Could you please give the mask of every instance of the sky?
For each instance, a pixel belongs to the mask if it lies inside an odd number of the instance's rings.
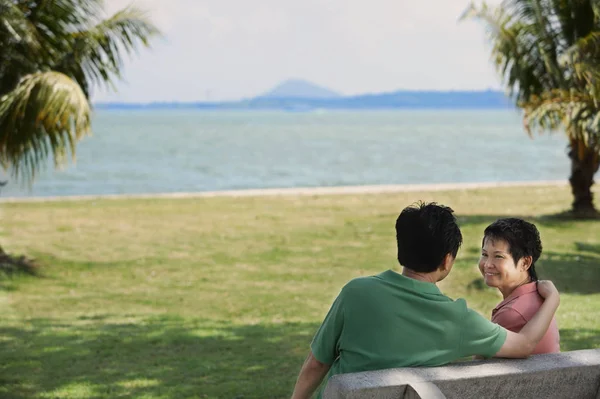
[[[96,90],[93,95],[93,102],[218,101],[248,98],[264,93],[286,79],[304,79],[346,95],[386,92],[398,90],[479,90],[500,88],[500,81],[491,63],[483,26],[474,21],[458,22],[458,18],[471,2],[466,0],[153,0],[104,0],[109,14],[131,4],[147,11],[149,17],[162,31],[163,37],[153,41],[151,49],[144,49],[124,64],[124,79],[117,86],[117,92]],[[500,0],[490,0],[488,4],[496,4]]]

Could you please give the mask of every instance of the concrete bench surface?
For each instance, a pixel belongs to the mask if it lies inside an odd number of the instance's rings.
[[[373,398],[390,399],[408,398],[413,399],[472,399],[493,398],[546,399],[559,398],[600,399],[600,349],[594,349],[532,356],[526,359],[498,359],[457,363],[441,367],[423,368],[402,368],[336,375],[329,380],[324,392],[324,399],[369,399]]]

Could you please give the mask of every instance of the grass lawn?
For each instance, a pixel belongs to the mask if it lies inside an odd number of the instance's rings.
[[[7,398],[286,398],[291,390],[314,333],[340,288],[350,279],[396,267],[394,222],[400,210],[416,200],[437,201],[455,208],[466,240],[451,276],[440,285],[450,297],[465,297],[470,305],[487,316],[500,298],[496,291],[483,286],[476,267],[483,229],[488,223],[503,215],[522,216],[538,224],[545,248],[539,267],[540,278],[553,279],[563,295],[558,317],[563,350],[600,348],[600,221],[566,221],[547,216],[566,210],[571,200],[568,187],[510,188],[421,193],[232,198],[119,200],[34,203],[0,203],[0,243],[10,253],[34,256],[44,264],[42,277],[0,278],[0,397]]]

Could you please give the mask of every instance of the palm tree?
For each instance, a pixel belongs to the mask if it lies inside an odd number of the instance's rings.
[[[88,102],[93,86],[114,87],[114,81],[120,78],[123,56],[137,50],[140,45],[147,46],[149,38],[158,34],[158,30],[139,9],[128,7],[105,19],[98,18],[103,14],[103,0],[0,0],[0,166],[16,178],[31,183],[39,169],[44,167],[51,155],[57,168],[65,163],[69,154],[74,158],[76,143],[90,132],[91,107]]]
[[[564,130],[568,138],[568,153],[571,163],[570,184],[574,198],[571,214],[577,217],[597,217],[598,213],[594,206],[591,188],[600,165],[600,5],[597,0],[505,0],[494,8],[484,3],[480,6],[471,5],[461,19],[474,18],[483,21],[492,45],[492,58],[510,94],[523,111],[524,124],[529,135],[533,131]]]
[[[51,156],[56,167],[62,166],[68,159],[69,154],[74,159],[77,142],[89,133],[91,128],[91,107],[89,101],[92,88],[96,86],[113,87],[115,80],[119,79],[124,57],[135,51],[141,46],[148,46],[150,38],[160,33],[139,9],[130,6],[105,19],[101,19],[103,12],[103,0],[0,0],[0,168],[23,182],[32,183],[37,171],[46,166]],[[0,246],[0,256],[4,253]]]

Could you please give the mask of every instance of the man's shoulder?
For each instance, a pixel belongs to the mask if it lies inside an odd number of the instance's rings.
[[[455,299],[455,300],[446,296],[449,300],[456,304],[456,306],[464,310],[465,311],[470,310],[467,305],[466,300],[462,298]]]
[[[454,308],[466,311],[467,307],[465,300],[461,298],[455,300],[443,294],[436,288],[426,287],[426,289],[419,285],[413,285],[404,283],[400,284],[397,280],[398,276],[392,274],[393,272],[387,271],[379,274],[359,277],[350,280],[343,288],[341,293],[350,294],[370,290],[373,292],[385,293],[394,292],[394,293],[403,292],[407,297],[424,298],[439,303],[451,303]]]
[[[451,312],[455,320],[461,323],[465,323],[469,324],[475,320],[479,321],[486,320],[487,322],[491,322],[488,318],[484,316],[477,310],[473,308],[469,307],[465,299],[463,298],[451,299],[453,298],[446,297],[448,302],[447,303],[448,308],[446,308],[447,310],[452,309]]]
[[[386,283],[384,276],[384,272],[383,274],[363,276],[354,278],[346,283],[342,289],[340,295],[346,297],[356,295],[362,295],[366,290],[372,293],[377,292],[382,292],[388,290],[380,290]]]
[[[474,310],[469,307],[468,306],[465,299],[461,298],[453,299],[449,297],[445,296],[445,297],[450,304],[449,306],[451,306],[455,313],[458,318],[462,319],[466,318],[469,312],[474,312]]]
[[[360,289],[365,287],[369,287],[375,285],[381,284],[381,278],[377,275],[371,275],[367,276],[363,276],[354,278],[347,283],[343,288],[343,290],[349,290]]]

